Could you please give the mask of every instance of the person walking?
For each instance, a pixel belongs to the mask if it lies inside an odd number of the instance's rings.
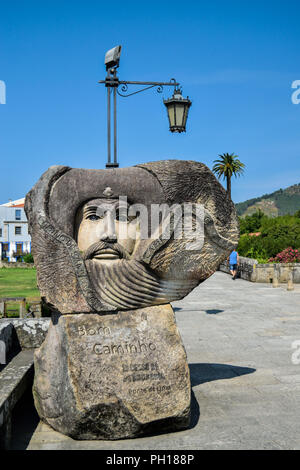
[[[238,253],[235,248],[229,256],[228,259],[230,267],[230,272],[232,276],[232,280],[235,280],[237,276],[237,271],[239,263],[239,257]]]

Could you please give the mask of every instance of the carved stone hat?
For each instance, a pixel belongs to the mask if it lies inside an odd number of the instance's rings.
[[[73,237],[74,233],[74,222],[76,213],[79,207],[90,200],[98,198],[104,198],[117,199],[121,196],[126,196],[130,204],[139,203],[149,206],[154,203],[160,203],[165,202],[164,197],[164,193],[158,179],[143,169],[138,167],[133,167],[117,169],[96,170],[82,169],[74,169],[67,167],[56,167],[61,174],[57,180],[52,186],[49,197],[49,217],[63,232]]]

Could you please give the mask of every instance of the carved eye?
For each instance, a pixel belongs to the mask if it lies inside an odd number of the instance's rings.
[[[100,217],[94,214],[90,215],[86,218],[93,221],[99,220],[100,218]]]
[[[128,219],[128,215],[127,211],[123,210],[119,211],[118,209],[116,212],[116,220],[122,222],[126,222],[130,219]]]

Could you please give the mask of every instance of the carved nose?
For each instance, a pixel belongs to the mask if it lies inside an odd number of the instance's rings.
[[[117,237],[115,229],[115,224],[113,214],[108,211],[106,214],[105,219],[105,230],[103,234],[101,236],[101,240],[104,241],[108,241],[115,242],[117,241]]]

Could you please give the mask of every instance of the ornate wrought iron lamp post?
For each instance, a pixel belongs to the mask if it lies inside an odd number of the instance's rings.
[[[192,103],[187,96],[186,100],[182,97],[180,85],[173,77],[169,82],[154,82],[132,81],[121,81],[117,76],[117,69],[119,65],[121,50],[121,46],[118,46],[108,51],[105,56],[105,62],[107,73],[106,79],[98,82],[104,84],[107,89],[107,150],[108,154],[107,159],[106,168],[116,168],[120,165],[117,161],[117,95],[124,97],[128,97],[155,87],[157,87],[157,92],[162,93],[164,86],[170,86],[174,87],[174,92],[172,98],[164,101],[168,114],[170,131],[180,133],[186,131],[186,123],[189,109]],[[111,159],[111,93],[113,92],[114,128],[114,150],[113,163]],[[144,85],[144,88],[127,94],[128,89],[128,85]]]

